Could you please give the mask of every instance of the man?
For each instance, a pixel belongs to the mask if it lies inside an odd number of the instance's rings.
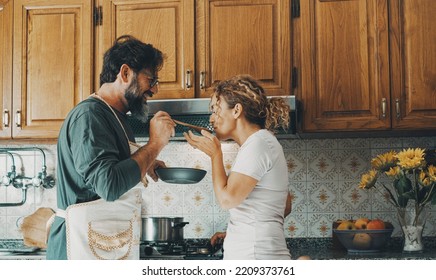
[[[148,120],[147,98],[157,93],[157,74],[163,64],[163,54],[151,45],[142,42],[131,36],[121,36],[105,54],[102,71],[100,75],[100,88],[96,93],[80,103],[71,111],[64,122],[59,135],[57,147],[58,162],[57,167],[57,206],[61,214],[69,205],[96,200],[101,198],[107,201],[114,201],[139,183],[141,179],[147,174],[157,182],[157,176],[154,171],[158,167],[166,165],[162,162],[156,159],[163,147],[168,144],[170,137],[175,135],[175,124],[166,112],[158,112],[150,121],[150,137],[148,143],[132,154],[129,149],[128,137],[130,142],[134,142],[134,137],[131,129],[127,123],[126,113],[130,111],[132,115],[143,120]],[[57,214],[51,227],[48,243],[47,254],[47,259],[67,259],[65,219]]]

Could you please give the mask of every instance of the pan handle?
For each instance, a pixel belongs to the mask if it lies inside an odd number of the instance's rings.
[[[176,228],[182,228],[187,224],[189,224],[189,222],[183,222],[179,223],[176,223],[171,227]]]

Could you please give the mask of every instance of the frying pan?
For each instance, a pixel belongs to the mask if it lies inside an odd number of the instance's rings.
[[[203,179],[207,172],[205,170],[193,168],[173,167],[168,168],[159,168],[155,170],[156,173],[162,181],[173,184],[192,184],[200,182]]]

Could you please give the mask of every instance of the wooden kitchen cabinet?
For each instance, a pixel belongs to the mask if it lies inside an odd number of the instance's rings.
[[[159,73],[159,91],[154,99],[171,98],[191,98],[195,96],[193,87],[189,88],[185,85],[189,75],[193,80],[194,62],[194,0],[183,0],[135,1],[130,0],[114,1],[102,0],[98,4],[101,9],[98,17],[101,18],[96,30],[96,73],[95,88],[99,89],[99,74],[101,70],[104,52],[108,49],[119,36],[126,34],[133,35],[144,42],[149,43],[163,52],[166,57],[163,68]],[[187,71],[191,71],[187,76]]]
[[[0,138],[10,138],[11,136],[10,115],[12,99],[12,23],[12,1],[8,1],[0,0],[0,107],[2,111],[0,118],[1,121],[0,126]]]
[[[209,98],[212,93],[214,83],[238,74],[249,74],[258,79],[266,91],[268,95],[291,95],[291,34],[290,29],[291,15],[290,0],[264,0],[212,1],[196,1],[196,84],[196,96]]]
[[[3,100],[8,100],[3,104],[2,138],[27,139],[56,139],[62,122],[72,108],[80,101],[90,94],[92,87],[92,21],[93,1],[85,0],[67,0],[63,1],[47,0],[15,0],[8,3],[14,4],[7,7],[7,26],[13,26],[13,36],[7,32],[6,44],[2,44],[6,51],[6,76],[2,79],[7,81],[3,87]],[[8,73],[12,73],[12,89],[9,85],[11,79]],[[10,52],[8,42],[12,42],[12,47]],[[13,61],[12,68],[8,65]],[[12,61],[8,56],[12,54]]]
[[[295,93],[302,103],[303,109],[303,132],[397,130],[436,130],[436,53],[434,49],[436,38],[435,18],[432,12],[436,9],[436,2],[431,0],[309,0],[300,2],[300,18],[294,20],[298,36],[295,40],[299,58],[294,62],[300,73],[300,84]]]
[[[270,95],[289,95],[291,82],[290,11],[290,0],[243,0],[237,1],[217,0],[180,0],[140,1],[124,0],[122,1],[100,1],[102,16],[101,26],[97,27],[98,44],[96,48],[97,69],[101,69],[101,59],[105,51],[119,35],[130,34],[159,48],[166,56],[163,69],[159,73],[159,92],[154,99],[210,97],[213,83],[237,74],[248,73],[259,79]],[[98,88],[98,76],[94,86]]]
[[[387,0],[368,0],[332,1],[309,0],[300,2],[301,15],[298,21],[301,37],[296,48],[300,49],[301,63],[298,68],[301,75],[301,85],[296,94],[302,102],[303,108],[303,129],[306,132],[381,129],[386,129],[390,127],[389,101],[389,75],[388,14]]]
[[[390,27],[391,33],[390,40],[391,52],[390,50],[392,110],[392,127],[396,129],[403,129],[418,128],[436,131],[436,19],[435,15],[436,7],[436,1],[430,0],[402,0],[402,1],[390,1]]]

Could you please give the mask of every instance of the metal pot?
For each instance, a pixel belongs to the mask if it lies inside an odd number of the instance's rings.
[[[190,222],[183,222],[183,217],[177,217],[173,218],[165,217],[142,217],[142,229],[141,240],[151,242],[173,242],[182,241],[184,237],[183,234],[183,227]]]

